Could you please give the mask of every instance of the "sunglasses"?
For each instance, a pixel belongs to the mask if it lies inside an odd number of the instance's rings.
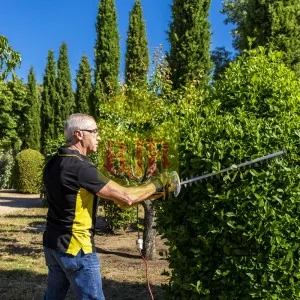
[[[77,130],[84,131],[91,133],[95,133],[94,134],[98,133],[98,129],[97,128],[93,129],[92,130],[90,129],[79,129]]]

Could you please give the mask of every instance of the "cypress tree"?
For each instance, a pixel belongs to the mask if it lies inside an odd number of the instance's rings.
[[[19,141],[17,130],[18,125],[16,116],[13,114],[13,110],[12,105],[13,107],[14,96],[9,87],[7,83],[0,79],[0,100],[1,98],[0,105],[0,143],[1,149],[15,149],[14,144]]]
[[[95,88],[101,90],[95,92],[95,95],[100,95],[105,98],[109,95],[115,95],[118,89],[118,79],[120,64],[120,39],[118,31],[116,10],[114,0],[100,0],[96,26],[97,38],[95,48],[95,63],[96,67],[95,72]],[[96,102],[102,100],[95,97]]]
[[[171,8],[172,16],[172,21],[170,25],[170,29],[168,36],[170,43],[170,52],[168,57],[168,61],[171,71],[171,79],[175,89],[188,84],[196,80],[198,81],[201,76],[207,77],[211,70],[212,65],[210,57],[210,40],[211,36],[208,18],[211,0],[174,0]]]
[[[25,120],[24,111],[27,105],[25,100],[26,94],[26,89],[23,80],[19,78],[15,75],[12,80],[7,82],[7,86],[10,91],[12,95],[11,108],[10,116],[16,125],[15,129],[17,134],[17,138],[11,138],[11,146],[15,149],[19,150],[21,146],[22,141],[26,133],[24,130],[24,126]]]
[[[17,133],[20,141],[18,141],[18,145],[15,145],[15,149],[20,149],[22,141],[23,140],[26,133],[24,130],[24,126],[26,121],[24,113],[28,105],[26,103],[26,87],[24,81],[16,76],[13,76],[13,80],[7,82],[7,84],[9,88],[13,94],[12,110],[12,114],[17,122],[18,126],[17,127]]]
[[[54,119],[55,113],[55,108],[57,108],[57,102],[56,104],[57,99],[56,86],[56,63],[54,59],[54,52],[49,49],[48,55],[44,78],[43,79],[42,103],[41,116],[41,148],[43,152],[45,150],[46,142],[55,138],[55,117]]]
[[[260,46],[264,46],[270,50],[282,50],[285,54],[284,60],[287,66],[293,69],[300,75],[300,4],[299,0],[291,0],[287,1],[283,0],[248,0],[244,1],[230,0],[226,0],[223,5],[222,12],[227,15],[226,23],[232,23],[236,25],[236,29],[232,30],[233,34],[233,45],[236,50],[241,51]]]
[[[136,0],[133,8],[130,14],[129,23],[129,28],[127,34],[126,64],[125,65],[125,80],[128,85],[146,85],[147,81],[147,75],[149,67],[149,59],[148,44],[147,40],[146,35],[145,23],[143,19],[143,14],[141,5],[140,0]]]
[[[29,71],[28,77],[26,97],[26,105],[27,103],[25,114],[25,123],[24,125],[26,134],[26,138],[23,142],[22,148],[28,148],[40,151],[41,127],[40,129],[41,111],[41,105],[40,96],[33,67],[31,67]]]
[[[56,86],[58,98],[55,114],[56,133],[61,134],[63,129],[64,123],[71,113],[73,113],[75,107],[74,94],[72,88],[72,82],[71,75],[68,58],[67,47],[66,43],[62,43],[60,49],[58,61],[57,66],[57,75]]]
[[[75,102],[76,112],[84,113],[94,115],[95,112],[93,107],[92,106],[91,98],[92,92],[92,87],[91,68],[88,61],[88,57],[86,55],[82,56],[78,71],[77,70],[76,83]]]

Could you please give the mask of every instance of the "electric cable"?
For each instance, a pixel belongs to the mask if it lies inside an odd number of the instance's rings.
[[[136,207],[137,211],[136,213],[137,219],[136,223],[137,221],[137,227],[138,239],[140,239],[139,224],[138,209],[139,205],[137,205]]]
[[[148,261],[142,254],[141,249],[139,249],[140,254],[145,263],[146,267],[146,278],[148,289],[150,295],[152,300],[154,300],[154,298],[151,290],[149,278],[148,265]]]
[[[142,253],[143,245],[143,240],[140,239],[139,223],[138,212],[138,204],[137,206],[137,228],[138,233],[137,248],[140,254],[140,255],[145,263],[146,269],[146,278],[148,290],[152,300],[154,300],[153,294],[152,293],[150,284],[149,275],[148,268],[149,270],[148,264],[148,260],[144,257]]]

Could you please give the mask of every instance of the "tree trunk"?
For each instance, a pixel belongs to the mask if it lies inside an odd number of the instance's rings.
[[[143,204],[144,210],[144,221],[143,242],[143,248],[142,253],[144,257],[150,260],[153,260],[155,256],[156,252],[155,242],[156,234],[157,231],[154,228],[156,224],[156,214],[155,209],[153,205],[153,202],[149,200],[145,200]]]

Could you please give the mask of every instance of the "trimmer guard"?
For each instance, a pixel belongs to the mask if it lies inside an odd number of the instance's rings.
[[[172,187],[173,185],[174,191],[174,195],[176,198],[179,194],[181,189],[180,179],[178,173],[176,171],[172,171],[171,173],[170,171],[171,183]]]

